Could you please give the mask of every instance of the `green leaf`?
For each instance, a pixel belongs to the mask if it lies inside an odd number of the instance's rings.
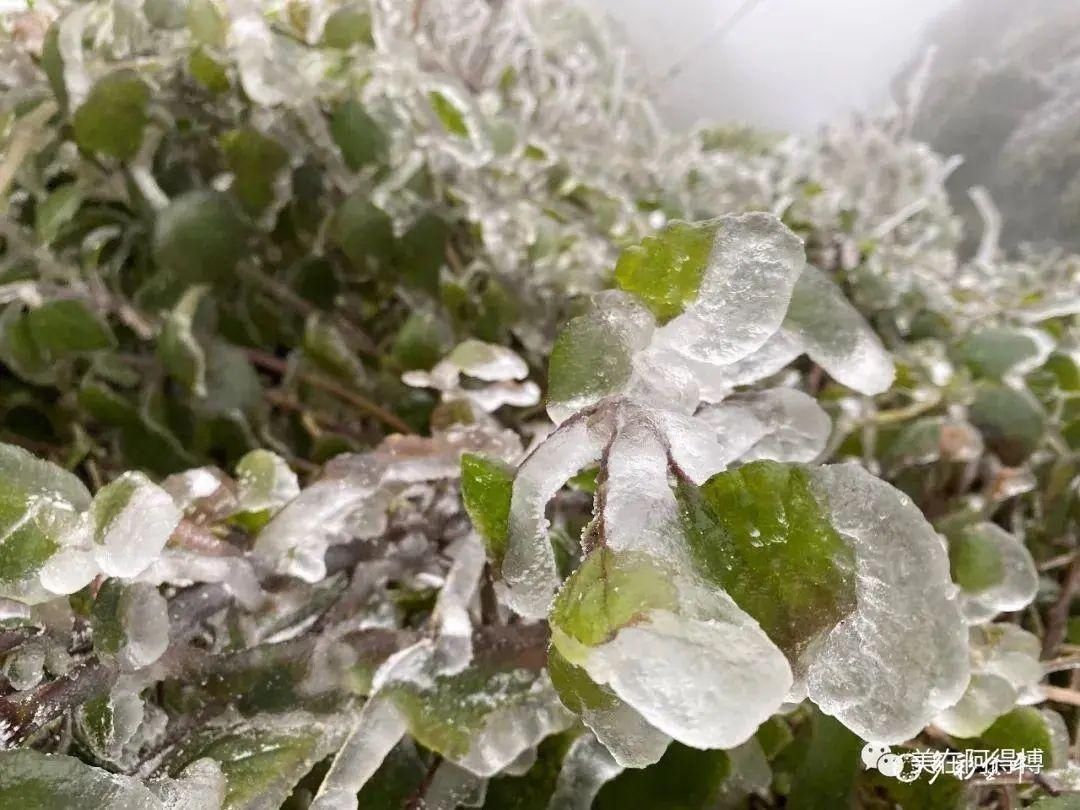
[[[328,18],[323,29],[323,44],[328,47],[339,49],[347,49],[356,44],[362,44],[373,47],[372,26],[370,14],[365,10],[351,5],[336,9]]]
[[[339,329],[325,314],[316,312],[306,318],[303,341],[304,353],[313,363],[333,376],[354,382],[363,378],[364,372],[355,352],[350,347]]]
[[[811,491],[809,475],[801,466],[769,461],[757,461],[714,476],[699,488],[683,481],[676,488],[684,530],[695,566],[707,581],[717,584],[757,621],[770,639],[794,661],[810,643],[851,613],[856,605],[855,559],[851,548],[834,529]]]
[[[1073,392],[1080,391],[1080,366],[1067,354],[1054,353],[1049,358],[1043,368],[1053,374],[1059,388],[1064,391]]]
[[[484,540],[488,555],[496,569],[500,569],[506,549],[511,495],[514,474],[512,468],[501,462],[470,453],[464,453],[461,460],[461,489],[464,506],[477,531]]]
[[[804,757],[795,772],[786,807],[790,810],[834,810],[851,806],[851,798],[859,769],[860,753],[864,742],[835,719],[816,710],[811,717],[810,732]]]
[[[56,379],[55,369],[35,341],[31,332],[27,315],[20,303],[11,303],[0,314],[0,360],[14,373],[25,380],[41,384],[48,384]]]
[[[1042,750],[1044,769],[1062,767],[1067,763],[1057,761],[1053,734],[1048,717],[1049,712],[1029,706],[1020,706],[999,718],[975,740],[963,741],[964,747],[973,748]]]
[[[73,299],[61,299],[48,302],[26,314],[29,332],[43,357],[49,360],[56,360],[72,355],[116,348],[116,339],[107,323],[81,301]]]
[[[430,369],[440,360],[448,347],[451,336],[444,324],[433,316],[422,312],[413,312],[404,322],[394,339],[391,350],[391,356],[400,370]]]
[[[720,224],[718,219],[695,223],[676,221],[671,223],[656,235],[644,238],[640,244],[627,248],[619,258],[615,271],[615,282],[618,287],[639,297],[662,323],[679,314],[696,299],[702,279]]]
[[[189,56],[188,69],[193,78],[209,92],[215,94],[223,93],[229,89],[230,83],[226,69],[220,64],[203,48],[199,47],[194,49]]]
[[[365,784],[358,794],[358,807],[373,810],[395,810],[406,807],[410,800],[417,795],[425,776],[428,772],[428,766],[418,753],[415,744],[411,739],[405,738],[400,741],[390,752],[373,776]]]
[[[0,591],[7,585],[15,584],[36,573],[60,546],[65,533],[75,528],[79,513],[90,507],[90,495],[78,478],[52,463],[38,459],[22,448],[0,443]]]
[[[83,196],[78,186],[72,182],[61,186],[51,192],[45,200],[37,207],[35,217],[35,228],[39,240],[45,243],[50,243],[54,241],[62,229],[77,213],[83,202]]]
[[[394,241],[392,221],[385,212],[371,203],[366,193],[357,192],[346,199],[335,215],[332,227],[333,240],[357,270],[367,270],[370,261],[383,262],[393,255]]]
[[[998,381],[1017,365],[1038,355],[1039,347],[1031,336],[1021,331],[1003,327],[997,327],[980,330],[966,337],[956,346],[956,358],[969,368],[975,376]]]
[[[252,214],[260,214],[274,199],[274,184],[279,172],[288,165],[288,153],[278,142],[264,135],[252,127],[246,127],[229,131],[222,136],[222,146],[228,166],[235,176],[233,190],[245,209]]]
[[[94,601],[91,621],[95,652],[114,656],[119,654],[125,642],[126,636],[123,625],[124,599],[127,587],[118,579],[107,579],[100,588]],[[113,498],[115,514],[120,512],[126,502],[126,498],[118,506],[114,503],[119,499]]]
[[[732,769],[725,751],[700,751],[675,742],[670,745],[660,761],[644,769],[628,769],[602,787],[592,806],[594,810],[627,810],[631,808],[648,808],[652,810],[711,810],[718,806],[724,782]]]
[[[439,120],[448,133],[460,137],[469,138],[470,132],[464,112],[457,107],[449,97],[438,91],[430,91],[428,95],[429,101]]]
[[[1006,465],[1017,466],[1022,463],[1038,448],[1045,431],[1045,414],[1029,394],[1004,386],[987,384],[979,387],[968,411],[969,419],[982,434],[987,445]]]
[[[205,45],[220,49],[225,45],[228,28],[228,21],[214,0],[188,0],[187,13],[187,24],[195,40]]]
[[[949,552],[952,579],[965,591],[972,593],[988,589],[1002,582],[1005,576],[1004,564],[999,543],[976,526],[967,527],[954,537],[950,537]]]
[[[334,141],[340,150],[347,166],[354,171],[383,159],[387,149],[387,139],[381,128],[358,101],[350,99],[337,105],[333,111],[330,123],[330,131]]]
[[[76,141],[80,147],[89,151],[102,153],[126,161],[134,157],[142,143],[144,129],[148,121],[147,108],[150,98],[150,90],[134,70],[120,70],[99,79],[91,89],[86,99],[73,116],[73,127]]]
[[[210,191],[193,191],[177,197],[158,215],[154,230],[153,245],[154,257],[161,269],[189,283],[208,283],[232,278],[237,265],[246,252],[247,229],[227,197],[221,193]]]
[[[60,20],[56,20],[49,27],[42,44],[41,64],[54,94],[61,109],[66,111],[69,100],[64,74],[64,67],[58,41]]]
[[[616,553],[603,546],[593,551],[564,584],[555,599],[550,616],[554,642],[566,656],[573,647],[573,642],[589,646],[596,646],[612,639],[621,628],[638,620],[656,609],[677,610],[678,598],[674,585],[664,568],[654,559],[644,554],[623,551]],[[572,641],[569,645],[564,641],[567,637]]]
[[[1053,797],[1046,797],[1041,799],[1029,806],[1028,810],[1080,810],[1080,795],[1064,795]],[[906,806],[903,810],[909,810]]]
[[[437,294],[440,287],[440,272],[445,263],[446,248],[450,233],[450,227],[441,217],[429,212],[421,216],[400,239],[397,244],[396,266],[404,281],[415,287]]]
[[[966,810],[970,807],[965,783],[947,774],[936,775],[931,782],[931,776],[923,774],[911,782],[902,781],[894,777],[886,776],[875,770],[867,770],[861,774],[859,782],[860,791],[870,789],[876,797],[886,796],[896,810]]]
[[[149,790],[134,779],[116,774],[88,765],[73,757],[56,754],[45,754],[29,749],[0,751],[0,807],[31,808],[35,810],[71,810],[75,808],[110,808],[117,810],[133,810],[153,807],[160,804]]]

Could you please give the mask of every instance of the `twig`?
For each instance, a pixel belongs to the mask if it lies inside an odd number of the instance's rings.
[[[1073,558],[1069,566],[1059,597],[1055,603],[1047,612],[1046,628],[1042,652],[1043,658],[1051,658],[1057,650],[1059,644],[1064,640],[1072,602],[1080,586],[1080,553]]]
[[[374,417],[401,433],[410,435],[415,433],[410,426],[394,414],[378,405],[360,394],[345,388],[337,383],[311,372],[301,372],[299,377],[309,384],[332,394]],[[256,365],[284,376],[289,372],[288,364],[283,360],[266,352],[255,349],[247,349],[246,353],[250,361]]]
[[[1041,688],[1047,699],[1056,702],[1074,706],[1080,706],[1080,691],[1066,688],[1049,685],[1043,685]]]

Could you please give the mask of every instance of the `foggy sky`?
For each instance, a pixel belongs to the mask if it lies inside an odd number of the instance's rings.
[[[890,79],[914,56],[921,28],[951,4],[951,0],[762,0],[729,35],[698,52],[682,73],[663,88],[661,105],[672,126],[690,125],[698,121],[742,121],[781,130],[806,131],[851,109],[875,109],[887,100]],[[676,61],[699,43],[718,20],[728,17],[742,0],[584,0],[588,5],[608,12],[654,82]]]

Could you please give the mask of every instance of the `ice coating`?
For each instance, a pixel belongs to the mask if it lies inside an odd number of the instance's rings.
[[[499,696],[496,688],[492,695],[493,709],[488,715],[481,730],[472,736],[468,750],[464,757],[453,759],[457,764],[477,776],[490,777],[502,771],[522,754],[537,745],[548,736],[565,730],[573,723],[573,716],[561,704],[547,674],[542,671],[534,680],[525,696],[505,705],[498,705]]]
[[[525,618],[544,619],[559,583],[554,554],[547,535],[548,523],[545,513],[547,504],[564,483],[580,470],[599,459],[608,440],[611,418],[608,414],[587,415],[569,420],[552,433],[521,465],[514,480],[511,499],[508,542],[502,570],[508,604]]]
[[[465,375],[484,381],[494,382],[525,379],[528,375],[528,366],[516,352],[502,346],[473,339],[460,343],[448,356],[445,362],[451,363]]]
[[[121,620],[124,636],[124,643],[120,652],[121,664],[129,669],[137,669],[153,663],[165,652],[169,641],[169,622],[167,602],[153,586],[143,583],[136,583],[127,587],[123,604]]]
[[[391,701],[377,697],[368,700],[356,720],[354,727],[335,757],[311,805],[311,810],[357,810],[356,795],[407,731],[406,721]]]
[[[586,314],[573,319],[556,341],[549,363],[549,400],[546,408],[552,421],[559,424],[574,414],[606,397],[622,393],[630,384],[633,376],[635,356],[651,344],[655,334],[655,318],[633,295],[615,289],[596,294],[592,300],[592,309]]]
[[[227,782],[225,775],[217,762],[207,757],[192,762],[174,779],[164,779],[149,781],[148,786],[162,803],[165,810],[219,810],[225,802]]]
[[[803,242],[770,214],[752,213],[719,219],[714,244],[703,275],[697,299],[680,315],[658,330],[657,344],[693,359],[720,365],[740,360],[761,347],[779,328],[785,317],[795,284],[805,263]]]
[[[476,592],[485,561],[485,551],[475,534],[470,534],[458,542],[452,553],[453,561],[437,598],[434,610],[434,618],[438,625],[438,635],[435,653],[436,668],[439,674],[456,674],[466,668],[473,657],[472,634],[473,628],[469,613],[469,607]]]
[[[605,684],[659,730],[685,744],[699,748],[729,748],[746,741],[763,721],[778,709],[792,684],[791,670],[786,659],[755,622],[732,605],[727,618],[693,619],[657,609],[639,622],[622,628],[611,641],[590,649],[581,665],[596,682]]]
[[[281,457],[269,451],[260,449],[252,451],[244,456],[237,464],[237,497],[239,509],[248,512],[277,511],[300,494],[300,486],[296,475]]]
[[[1003,623],[970,627],[969,635],[972,676],[967,689],[957,703],[940,713],[934,720],[934,724],[951,735],[962,737],[974,737],[982,733],[996,720],[1015,706],[1040,702],[1043,698],[1038,686],[1045,674],[1040,660],[1041,644],[1037,637],[1016,625]]]
[[[611,753],[593,735],[586,733],[576,738],[565,755],[549,805],[554,810],[588,810],[602,787],[625,769],[614,760]]]
[[[976,532],[996,549],[1000,559],[1003,577],[1000,582],[982,590],[972,591],[961,589],[961,607],[965,618],[969,623],[976,624],[990,620],[1000,613],[1023,609],[1034,600],[1038,587],[1038,573],[1032,556],[1021,540],[993,523],[983,522],[967,529]]]
[[[762,459],[799,462],[809,462],[818,457],[824,449],[832,429],[830,418],[811,396],[795,389],[779,388],[733,395],[721,403],[703,408],[695,417],[714,429],[725,449],[724,454],[730,461],[737,459],[747,462]]]
[[[895,373],[892,357],[883,347],[880,340],[861,315],[848,301],[840,289],[819,270],[811,265],[806,265],[791,298],[791,306],[783,323],[784,329],[795,337],[809,357],[840,383],[861,393],[869,395],[882,393],[891,386]]]
[[[182,518],[182,514],[168,493],[138,472],[128,472],[101,490],[95,497],[90,512],[94,535],[94,549],[97,563],[106,575],[117,577],[134,577],[147,568],[159,554]]]
[[[599,706],[582,706],[581,720],[595,735],[596,739],[603,745],[620,768],[640,768],[658,762],[671,742],[671,737],[650,724],[643,716],[626,702],[616,697],[609,703]]]
[[[834,527],[852,547],[856,558],[857,602],[855,613],[832,629],[813,653],[807,676],[807,694],[825,712],[836,717],[859,736],[875,742],[894,743],[913,737],[931,718],[960,699],[969,678],[967,640],[943,542],[908,497],[853,463],[810,469],[811,479]]]
[[[111,810],[163,810],[163,803],[137,779],[90,766],[73,757],[59,754],[44,754],[27,748],[0,752],[0,806],[22,806],[27,796],[40,795],[49,796],[56,806],[107,808]]]

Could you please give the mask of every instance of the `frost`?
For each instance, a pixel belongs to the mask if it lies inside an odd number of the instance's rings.
[[[226,779],[219,764],[211,759],[200,759],[190,764],[174,779],[164,779],[149,781],[148,788],[157,795],[165,810],[219,810],[224,804],[226,796]]]
[[[159,554],[182,518],[182,514],[168,493],[138,472],[128,472],[98,492],[90,509],[95,557],[102,571],[109,576],[133,577],[145,570]]]
[[[821,467],[811,473],[835,529],[850,543],[856,557],[857,605],[854,615],[831,630],[816,651],[807,671],[808,697],[864,739],[886,743],[899,742],[914,736],[932,716],[955,703],[964,691],[969,675],[964,629],[956,593],[949,577],[947,556],[941,540],[907,497],[857,466],[850,464]]]
[[[1020,540],[993,523],[983,522],[967,528],[952,542],[950,551],[953,563],[953,571],[961,590],[961,606],[965,618],[969,623],[976,624],[990,620],[999,613],[1023,609],[1034,600],[1038,586],[1038,573],[1030,553]]]

